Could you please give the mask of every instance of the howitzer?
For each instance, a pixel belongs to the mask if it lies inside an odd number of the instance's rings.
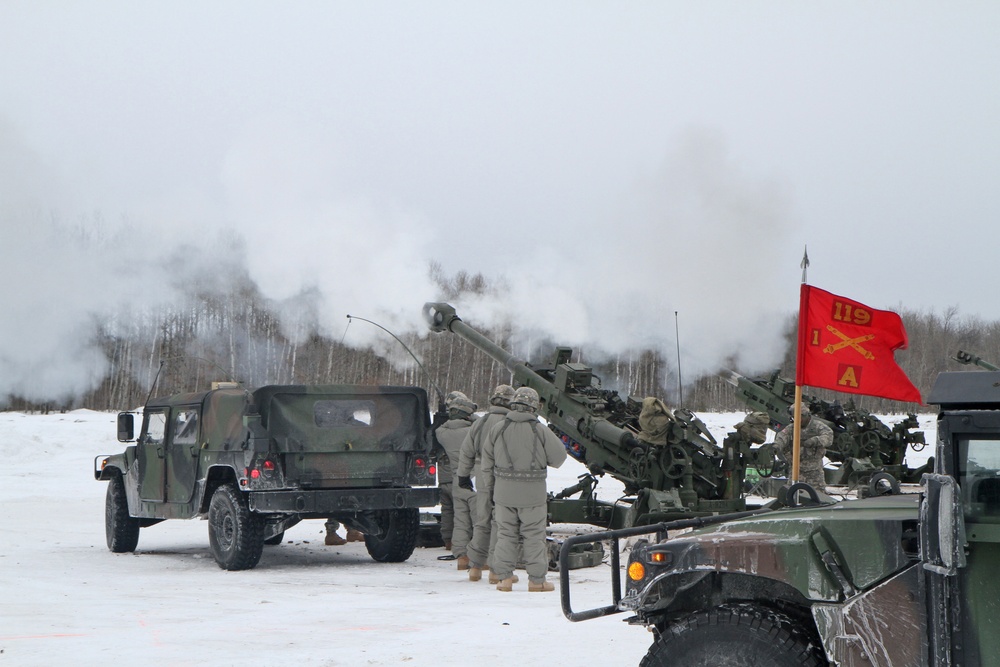
[[[615,391],[602,388],[591,367],[571,361],[572,349],[558,346],[552,368],[535,368],[497,345],[461,320],[453,307],[445,303],[426,303],[423,314],[434,333],[452,332],[503,365],[513,375],[513,384],[535,388],[540,398],[539,414],[563,442],[570,456],[586,465],[591,477],[607,473],[624,484],[629,499],[612,504],[599,502],[593,494],[593,484],[585,481],[550,498],[548,510],[553,521],[624,527],[694,515],[743,510],[747,506],[741,490],[748,464],[769,470],[774,460],[769,446],[751,450],[751,441],[734,432],[720,447],[703,422],[688,409],[669,410],[657,399],[624,399]],[[642,427],[643,422],[656,424],[655,429]],[[565,498],[575,492],[582,493],[578,499]]]
[[[908,414],[906,419],[890,427],[869,412],[857,407],[851,399],[843,405],[836,401],[825,401],[813,396],[803,396],[803,402],[813,415],[823,420],[834,430],[834,443],[826,452],[827,458],[842,465],[836,470],[826,470],[829,484],[853,486],[864,483],[876,472],[887,472],[902,482],[917,483],[923,473],[931,470],[933,462],[916,469],[906,468],[905,457],[908,447],[920,452],[926,445],[923,432],[912,430],[919,426],[915,414]],[[755,409],[767,412],[774,430],[779,430],[789,423],[789,407],[794,403],[794,383],[781,377],[776,370],[769,378],[750,379],[730,369],[720,373],[721,377],[735,386],[738,396]]]
[[[959,362],[965,364],[975,365],[989,371],[1000,371],[1000,367],[997,366],[985,360],[980,357],[964,351],[959,350],[953,359]]]

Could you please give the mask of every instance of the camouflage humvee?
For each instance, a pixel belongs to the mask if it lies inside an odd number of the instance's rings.
[[[934,473],[923,475],[921,494],[881,496],[826,504],[797,502],[793,492],[791,506],[705,519],[692,519],[571,538],[563,545],[563,558],[576,544],[612,539],[612,605],[574,613],[571,607],[568,570],[560,569],[563,610],[570,620],[583,620],[624,611],[634,612],[628,622],[648,626],[655,638],[641,665],[659,665],[827,665],[881,667],[1000,666],[1000,579],[995,575],[1000,562],[1000,372],[941,373],[928,401],[940,406]],[[654,539],[640,539],[629,556],[622,596],[617,538],[657,533]],[[696,528],[685,534],[671,536],[682,528]]]
[[[182,394],[152,400],[144,407],[140,435],[135,441],[132,413],[118,415],[118,440],[132,443],[123,453],[95,459],[95,478],[109,482],[106,499],[106,536],[111,552],[135,551],[141,529],[167,519],[208,518],[210,548],[220,567],[229,570],[252,569],[260,560],[264,544],[280,544],[284,531],[304,519],[335,519],[363,533],[369,554],[377,561],[404,562],[413,552],[419,528],[419,508],[438,504],[435,467],[430,460],[432,437],[426,392],[418,387],[326,386],[266,386],[251,392],[235,386],[200,393]]]

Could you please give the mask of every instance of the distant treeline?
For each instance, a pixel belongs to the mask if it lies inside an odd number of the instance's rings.
[[[158,372],[155,395],[208,389],[213,381],[235,379],[250,388],[270,384],[357,384],[420,385],[432,393],[435,384],[445,392],[459,388],[483,407],[493,386],[510,380],[510,372],[456,336],[425,333],[400,336],[406,344],[422,361],[425,372],[413,364],[392,364],[372,350],[357,350],[318,333],[306,322],[290,327],[248,280],[224,294],[191,294],[183,304],[157,310],[133,311],[107,324],[98,342],[109,360],[110,372],[92,392],[59,403],[37,404],[15,396],[0,398],[0,406],[15,410],[60,410],[83,407],[98,410],[130,409],[142,405]],[[1000,323],[959,316],[957,308],[947,308],[943,313],[900,311],[909,337],[909,349],[897,355],[901,365],[926,398],[938,372],[962,368],[951,358],[961,348],[1000,364]],[[696,411],[737,411],[745,409],[728,383],[712,374],[685,385],[682,397],[677,386],[677,369],[669,351],[638,350],[599,362],[576,356],[573,360],[592,365],[605,386],[635,397],[654,395]],[[484,327],[471,320],[470,324],[501,346],[537,365],[551,363],[555,345],[540,345],[536,357],[511,348],[515,332],[511,326]],[[438,271],[435,276],[447,300],[469,292],[482,293],[490,290],[484,276],[462,273],[447,278]],[[918,406],[859,396],[856,403],[871,411],[881,413],[918,411]],[[795,315],[789,314],[786,329],[787,353],[779,371],[788,379],[794,376]],[[838,397],[818,390],[812,393],[825,398]]]

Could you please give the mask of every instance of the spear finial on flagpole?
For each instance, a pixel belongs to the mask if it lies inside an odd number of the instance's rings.
[[[793,442],[790,478],[792,483],[799,481],[800,468],[802,396],[802,386],[796,381],[793,408]],[[810,262],[808,257],[807,246],[804,246],[804,253],[800,266],[802,270],[802,285],[800,297],[799,327],[798,345],[796,358],[797,374],[803,361],[801,348],[803,331],[804,311],[806,304],[805,296],[807,288],[807,270]]]

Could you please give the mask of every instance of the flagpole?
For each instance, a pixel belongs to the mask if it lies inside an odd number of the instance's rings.
[[[795,387],[793,423],[793,441],[791,469],[791,483],[795,483],[799,480],[800,472],[801,430],[802,386],[797,381]],[[797,342],[797,377],[803,362],[802,346],[804,313],[806,308],[804,296],[805,291],[800,288],[800,301]],[[809,265],[809,260],[806,246],[801,264],[802,276],[801,285],[807,285],[807,269]]]

